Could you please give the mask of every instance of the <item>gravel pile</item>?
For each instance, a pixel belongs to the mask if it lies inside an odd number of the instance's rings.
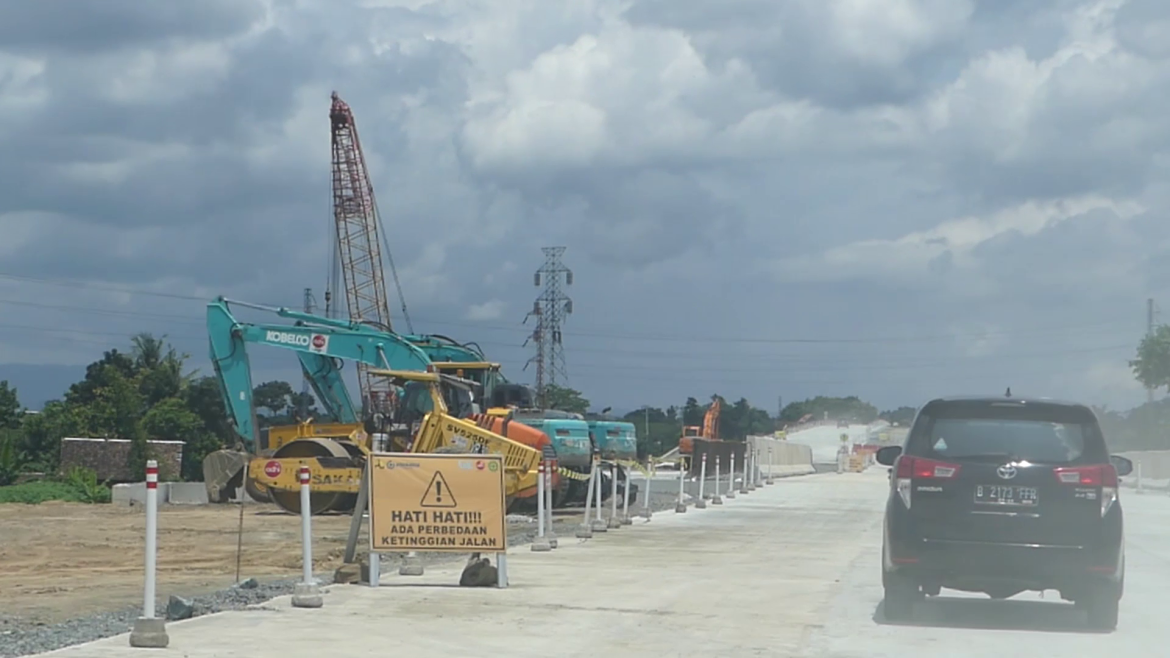
[[[45,652],[102,638],[129,632],[135,619],[140,615],[140,608],[135,607],[52,624],[27,624],[18,619],[0,617],[0,658],[7,658]],[[292,579],[264,582],[248,579],[231,588],[207,595],[189,598],[195,617],[230,610],[242,610],[279,596],[291,594],[298,579]],[[166,613],[165,601],[155,613],[162,618]],[[331,582],[331,576],[327,576],[322,583]]]
[[[0,616],[0,658],[12,658],[45,652],[129,632],[141,610],[137,607],[103,613],[53,624],[35,624],[15,618]],[[298,578],[263,582],[248,579],[233,587],[210,594],[187,599],[192,608],[192,617],[225,611],[241,610],[264,603],[276,597],[292,594]],[[538,533],[534,516],[509,515],[509,544],[514,546],[531,543]],[[654,486],[650,494],[650,506],[653,511],[673,509],[677,496],[676,489]],[[466,560],[466,556],[437,553],[419,553],[420,561],[427,566]],[[559,536],[570,537],[575,528],[575,520],[557,519],[552,527]],[[383,556],[383,569],[396,570],[400,557],[392,554]],[[166,616],[167,602],[162,601],[156,613],[160,617]],[[332,574],[317,576],[322,585],[332,583]],[[608,514],[610,508],[607,501],[602,512]],[[642,508],[631,504],[631,513]]]

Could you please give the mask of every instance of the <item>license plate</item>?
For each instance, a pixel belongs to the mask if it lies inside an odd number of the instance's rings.
[[[1034,507],[1038,505],[1038,489],[1034,487],[1003,485],[976,485],[975,502],[980,504],[1018,506]]]

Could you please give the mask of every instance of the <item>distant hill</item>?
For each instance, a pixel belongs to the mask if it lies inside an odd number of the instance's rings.
[[[0,381],[8,381],[11,386],[15,387],[21,404],[32,410],[41,410],[47,401],[61,398],[70,385],[84,378],[86,366],[82,365],[5,364],[0,364]]]

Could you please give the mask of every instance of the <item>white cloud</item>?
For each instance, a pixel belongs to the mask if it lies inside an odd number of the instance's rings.
[[[714,392],[758,400],[855,393],[885,406],[916,403],[926,395],[1014,378],[1078,395],[1142,398],[1121,369],[1083,376],[1076,350],[1134,342],[1145,299],[1170,287],[1165,181],[1170,179],[1170,74],[1161,31],[1170,21],[1170,4],[1150,0],[974,4],[972,0],[735,0],[444,1],[394,0],[264,2],[205,0],[161,13],[137,4],[132,22],[112,2],[63,16],[32,2],[17,16],[0,14],[0,273],[95,280],[204,297],[219,294],[296,307],[306,286],[322,301],[332,226],[328,93],[337,90],[355,111],[385,229],[414,327],[477,342],[517,380],[530,351],[520,346],[532,327],[501,321],[511,309],[531,309],[542,246],[565,244],[575,309],[565,333],[572,381],[602,406],[673,402]],[[158,297],[83,297],[81,291],[24,282],[7,298],[119,311],[116,315],[25,306],[0,309],[33,327],[91,328],[96,343],[67,342],[44,330],[0,332],[0,358],[85,363],[138,328],[171,333],[199,360],[205,352],[200,299],[172,299],[160,319]],[[850,344],[730,343],[733,338],[859,338]],[[293,371],[274,354],[256,360],[263,373]],[[388,277],[395,327],[402,311]],[[677,336],[711,336],[712,341],[682,343]],[[957,365],[931,372],[919,363]]]
[[[505,304],[502,300],[497,299],[493,299],[479,304],[474,304],[469,307],[465,315],[466,319],[476,321],[480,321],[495,320],[501,318],[504,312]]]

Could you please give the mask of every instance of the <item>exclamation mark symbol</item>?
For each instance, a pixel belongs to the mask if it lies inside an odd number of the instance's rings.
[[[436,503],[442,503],[442,481],[435,481]]]

